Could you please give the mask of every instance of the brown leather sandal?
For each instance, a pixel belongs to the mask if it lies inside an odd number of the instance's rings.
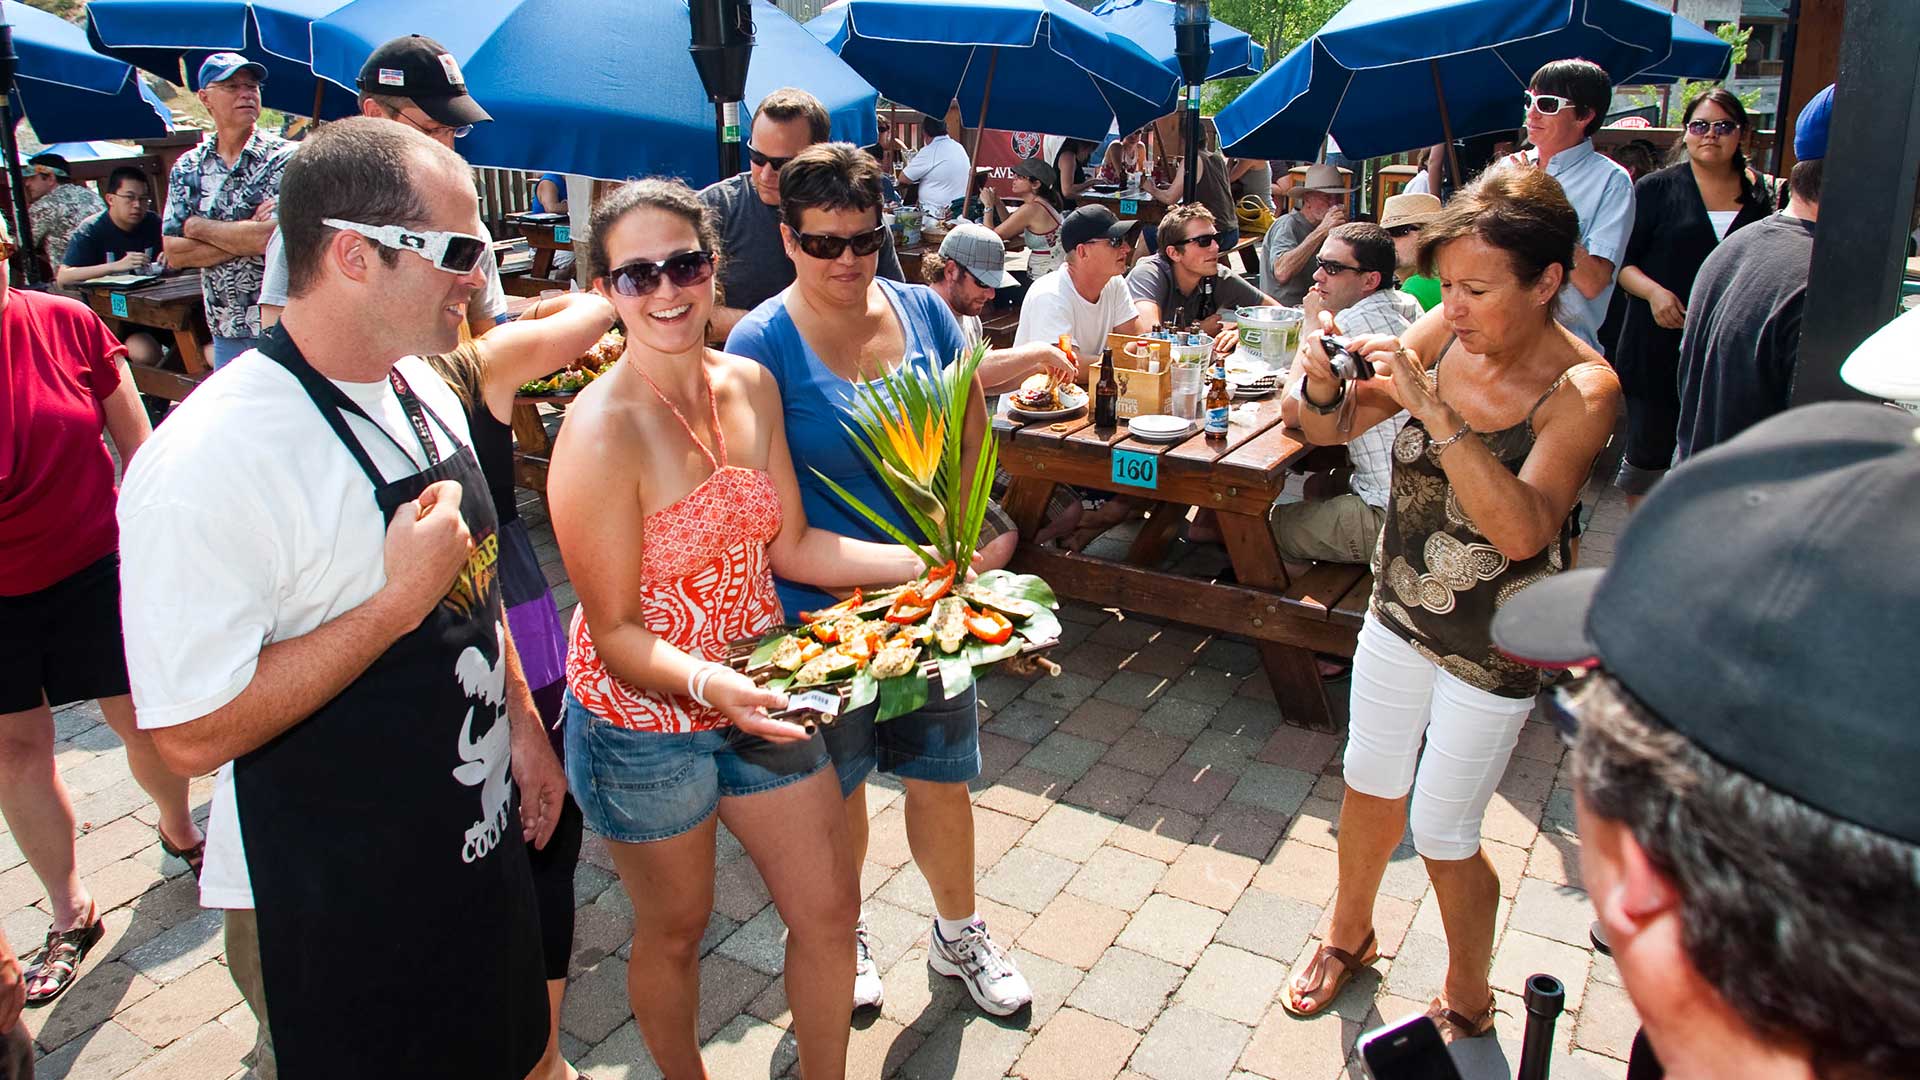
[[[1491,999],[1484,1013],[1477,1017],[1468,1017],[1447,1006],[1442,998],[1436,997],[1431,1002],[1425,1015],[1439,1025],[1444,1042],[1450,1042],[1457,1038],[1477,1038],[1493,1032],[1496,1008]]]
[[[36,963],[24,973],[23,981],[27,984],[26,1003],[27,1007],[39,1007],[49,1004],[58,998],[72,985],[87,954],[104,937],[104,923],[98,913],[97,901],[90,909],[87,919],[80,925],[65,931],[49,931]]]
[[[1305,992],[1318,997],[1323,990],[1325,995],[1314,1008],[1305,1011],[1295,1006],[1292,979],[1288,984],[1281,1003],[1289,1014],[1301,1018],[1314,1016],[1330,1007],[1351,980],[1362,970],[1380,958],[1375,945],[1375,933],[1371,929],[1355,951],[1351,952],[1328,945],[1320,946],[1301,974],[1316,989]],[[1326,975],[1331,962],[1341,965],[1330,986],[1326,984]]]
[[[160,845],[166,855],[186,862],[194,878],[198,882],[202,872],[206,847],[205,840],[185,849],[176,848],[168,839],[165,834],[156,827]]]

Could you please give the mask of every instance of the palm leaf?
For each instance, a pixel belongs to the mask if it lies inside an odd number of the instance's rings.
[[[920,546],[885,518],[867,506],[859,499],[817,469],[813,471],[837,496],[896,542],[911,549],[930,569],[942,566],[944,561]]]

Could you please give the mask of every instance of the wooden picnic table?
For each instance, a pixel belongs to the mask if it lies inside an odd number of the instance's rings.
[[[514,227],[526,240],[534,255],[531,267],[527,272],[527,281],[537,287],[567,288],[566,280],[557,280],[552,277],[554,258],[560,253],[573,251],[569,221],[562,215],[537,215],[515,214],[506,216],[506,222]]]
[[[1015,569],[1041,575],[1063,596],[1254,639],[1284,718],[1292,724],[1332,731],[1333,719],[1314,653],[1352,654],[1372,579],[1364,567],[1318,563],[1297,578],[1287,573],[1268,527],[1268,511],[1284,488],[1289,471],[1313,449],[1296,429],[1283,426],[1277,397],[1235,407],[1228,437],[1211,439],[1199,433],[1171,446],[1131,438],[1125,425],[1102,433],[1084,417],[1068,421],[1024,423],[1004,416],[996,419],[1000,466],[1014,478],[1002,504],[1025,538],[1039,531],[1053,485],[1063,483],[1150,499],[1146,522],[1121,561],[1022,544],[1013,559]],[[1233,580],[1204,580],[1167,572],[1161,565],[1191,506],[1215,511],[1231,563]]]
[[[136,285],[84,282],[79,287],[91,308],[123,338],[133,330],[145,329],[172,334],[173,356],[158,366],[130,364],[137,389],[146,395],[179,402],[212,370],[210,358],[211,335],[205,317],[200,270],[191,269]]]
[[[1169,208],[1147,193],[1138,193],[1137,197],[1122,199],[1117,192],[1104,192],[1087,189],[1075,198],[1080,206],[1097,205],[1106,206],[1119,220],[1134,220],[1146,224],[1157,225]]]

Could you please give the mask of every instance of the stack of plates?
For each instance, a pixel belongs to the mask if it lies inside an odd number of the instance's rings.
[[[1278,389],[1279,377],[1274,374],[1261,377],[1236,380],[1229,375],[1228,388],[1230,397],[1236,400],[1248,400],[1267,397]]]
[[[1163,414],[1149,414],[1132,417],[1129,422],[1130,435],[1143,441],[1170,443],[1182,441],[1192,435],[1197,429],[1197,425],[1190,419]]]

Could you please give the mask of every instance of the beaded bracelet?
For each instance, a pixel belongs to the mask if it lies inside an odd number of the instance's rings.
[[[1458,430],[1450,436],[1442,440],[1431,443],[1431,451],[1436,461],[1447,449],[1467,435],[1471,433],[1471,428],[1469,424],[1463,422]]]

